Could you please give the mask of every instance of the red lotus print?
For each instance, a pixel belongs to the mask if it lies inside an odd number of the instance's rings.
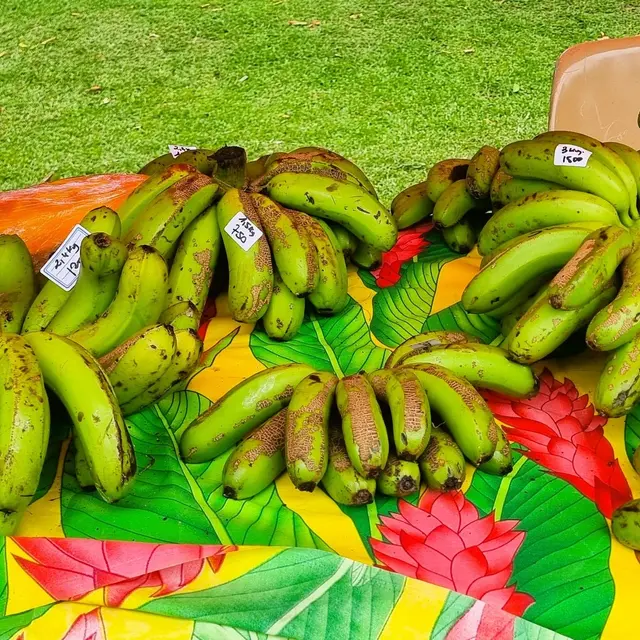
[[[551,372],[545,369],[540,378],[540,393],[533,398],[526,400],[514,400],[489,391],[483,394],[495,416],[504,424],[510,439],[526,447],[525,456],[548,469],[556,476],[566,480],[597,505],[598,509],[609,519],[615,509],[632,498],[631,491],[609,441],[605,438],[603,428],[608,419],[596,415],[587,395],[580,395],[573,382],[567,379],[562,382],[554,378]]]
[[[390,518],[382,515],[379,529],[388,542],[370,540],[377,561],[392,571],[429,582],[480,599],[494,607],[520,616],[534,601],[528,594],[517,592],[515,584],[507,586],[513,570],[513,561],[525,537],[525,532],[513,530],[520,523],[516,520],[495,521],[493,512],[481,519],[476,508],[461,492],[448,492],[426,491],[417,507],[404,500],[398,500],[399,513],[392,513]]]
[[[15,556],[16,562],[56,600],[75,600],[96,589],[106,587],[106,605],[118,607],[130,593],[140,587],[158,586],[154,597],[165,595],[176,591],[193,581],[200,574],[206,559],[215,572],[219,569],[227,553],[237,548],[218,545],[198,545],[156,544],[65,538],[14,538],[15,542],[36,562]]]
[[[374,276],[378,287],[383,288],[392,286],[398,282],[401,276],[400,272],[402,265],[421,253],[425,249],[430,245],[429,241],[425,239],[426,234],[433,228],[434,224],[430,221],[407,230],[400,232],[397,242],[391,250],[383,254],[382,263],[380,267],[372,271],[372,275]]]
[[[513,640],[515,621],[513,616],[499,609],[490,606],[483,602],[478,601],[455,623],[446,636],[446,640]]]
[[[82,614],[77,618],[61,640],[107,640],[105,631],[100,613],[100,608],[96,608],[84,614]]]

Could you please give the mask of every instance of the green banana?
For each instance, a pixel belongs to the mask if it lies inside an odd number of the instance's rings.
[[[250,431],[288,404],[295,388],[305,377],[313,372],[313,368],[303,364],[279,365],[257,373],[234,387],[191,423],[182,434],[180,442],[180,451],[184,460],[191,463],[206,462],[223,453]]]
[[[342,419],[342,428],[346,447],[351,461],[356,471],[366,478],[376,478],[384,467],[387,461],[389,450],[389,443],[385,424],[373,389],[367,380],[363,375],[358,374],[346,377],[340,380],[336,388],[336,403]]]
[[[46,385],[59,397],[67,410],[86,456],[94,483],[100,495],[108,502],[114,502],[125,496],[132,484],[136,471],[135,455],[128,431],[119,410],[116,397],[105,373],[88,351],[66,338],[43,332],[32,332],[24,336],[25,341],[32,347],[42,371]]]
[[[640,153],[628,145],[617,142],[607,142],[603,145],[616,153],[625,163],[629,169],[635,181],[637,193],[640,197]]]
[[[274,200],[284,206],[339,223],[350,231],[360,240],[382,251],[389,251],[394,245],[397,238],[397,225],[390,213],[367,191],[355,184],[339,181],[325,175],[305,174],[286,172],[273,177],[266,186],[267,194]]]
[[[262,228],[254,201],[251,196],[236,189],[231,189],[222,197],[217,206],[218,223],[221,230],[225,250],[229,266],[229,277],[228,300],[229,308],[234,319],[240,322],[255,323],[265,314],[271,297],[273,284],[273,269],[271,252],[266,237],[262,237],[246,250],[237,244],[235,239],[224,229],[240,211],[262,233]]]
[[[99,362],[110,381],[119,404],[122,405],[144,391],[166,372],[176,351],[176,341],[173,329],[170,325],[157,324],[146,328],[140,331],[100,359]]]
[[[122,238],[126,245],[137,247],[148,244],[166,258],[173,252],[180,237],[189,224],[212,204],[219,187],[210,178],[201,174],[195,174],[183,178],[157,195],[135,220],[128,231]]]
[[[399,193],[391,203],[390,210],[397,223],[398,229],[404,229],[420,222],[429,216],[433,213],[434,203],[428,196],[427,191],[427,182],[425,181],[411,186]]]
[[[425,183],[427,195],[432,202],[436,203],[444,191],[452,184],[457,181],[465,179],[469,165],[469,160],[465,159],[447,159],[434,164],[428,171]]]
[[[614,511],[611,522],[612,532],[618,542],[627,547],[636,551],[640,550],[640,499],[635,499],[626,503]]]
[[[265,331],[271,339],[285,341],[292,339],[298,332],[304,320],[305,308],[305,300],[294,295],[282,280],[277,269],[274,269],[274,280],[273,289],[270,301],[262,320]]]
[[[469,164],[466,177],[466,185],[469,193],[475,200],[486,200],[489,198],[492,181],[500,166],[499,158],[500,154],[500,150],[491,146],[482,146],[472,158]]]
[[[335,502],[345,505],[361,505],[373,503],[376,486],[375,479],[367,479],[360,475],[354,467],[347,452],[346,445],[339,425],[334,424],[329,427],[329,458],[326,472],[322,480],[322,486],[328,494]]]
[[[430,351],[437,348],[452,344],[467,343],[475,343],[479,342],[478,338],[467,333],[445,330],[443,331],[429,331],[418,334],[410,338],[395,348],[387,360],[385,364],[386,369],[394,368],[399,366],[409,357]]]
[[[622,220],[629,212],[629,195],[619,176],[601,162],[595,155],[590,157],[586,166],[560,166],[554,164],[554,154],[556,142],[543,139],[511,143],[501,150],[500,159],[502,169],[514,177],[540,179],[558,183],[575,190],[591,193],[609,201],[615,208]]]
[[[173,388],[187,378],[196,366],[202,352],[203,344],[196,331],[192,329],[175,329],[175,351],[169,362],[169,366],[143,390],[121,406],[123,415],[127,416],[137,412],[172,392]]]
[[[521,309],[521,315],[537,295],[543,285],[548,284],[550,280],[550,274],[543,274],[542,276],[533,279],[528,282],[523,284],[519,291],[500,306],[488,312],[486,315],[492,318],[502,319]]]
[[[143,245],[132,250],[128,256],[121,273],[115,298],[107,309],[97,320],[71,333],[69,337],[97,357],[104,355],[146,326],[157,322],[165,306],[168,276],[166,264],[161,255],[153,248]]]
[[[384,495],[399,497],[405,497],[417,492],[420,487],[420,469],[417,462],[402,460],[391,453],[383,470],[376,480],[377,490]]]
[[[416,376],[409,370],[395,370],[383,369],[367,375],[367,379],[371,385],[378,400],[388,404],[391,416],[393,440],[397,457],[411,461],[416,460],[424,451],[429,441],[431,430],[431,416],[429,402],[426,394]]]
[[[274,160],[287,154],[283,152],[273,152],[275,153],[266,154],[261,156],[255,160],[247,162],[245,169],[246,182],[250,183],[254,181],[264,174],[267,166]]]
[[[498,252],[488,261],[467,285],[462,296],[462,305],[467,312],[476,313],[488,312],[502,305],[519,291],[521,287],[531,280],[557,270],[566,264],[577,250],[589,233],[589,228],[558,226],[526,233]]]
[[[50,412],[42,374],[33,351],[21,336],[4,332],[0,337],[0,350],[3,356],[0,360],[0,422],[3,426],[0,430],[0,513],[0,536],[13,535],[38,486],[48,446],[50,422]]]
[[[201,314],[195,305],[190,301],[186,302],[178,302],[166,308],[161,315],[158,321],[161,324],[171,325],[176,330],[182,330],[189,329],[197,331],[199,327]]]
[[[306,296],[315,289],[319,279],[318,256],[315,244],[309,236],[308,229],[296,212],[282,207],[263,195],[256,193],[249,196],[252,201],[269,242],[275,263],[282,279],[295,296]]]
[[[247,161],[247,155],[244,148],[236,146],[223,146],[217,150],[213,155],[214,167],[212,174],[218,181],[222,182],[230,187],[241,188],[245,181],[245,177]]]
[[[36,279],[32,260],[26,245],[18,235],[0,235],[0,332],[15,333],[20,333],[27,313],[36,295]]]
[[[455,252],[463,254],[468,254],[476,244],[477,236],[476,230],[470,220],[468,214],[451,227],[447,227],[442,229],[443,238],[448,247]]]
[[[414,372],[427,394],[431,406],[442,418],[461,450],[469,461],[476,466],[490,459],[495,451],[497,440],[497,425],[490,410],[483,399],[470,383],[441,366],[430,364],[414,364],[410,370]]]
[[[351,256],[356,251],[358,243],[358,241],[356,237],[339,224],[329,224],[335,236],[339,246],[345,257]]]
[[[95,486],[87,458],[84,450],[78,436],[74,433],[73,437],[74,453],[74,470],[77,482],[83,491],[95,491]]]
[[[114,299],[122,270],[127,258],[128,252],[124,244],[118,240],[113,239],[105,233],[97,233],[87,237],[82,241],[80,252],[81,270],[76,283],[66,301],[49,323],[46,330],[56,334],[66,336],[89,323],[94,322],[107,309]]]
[[[433,211],[433,219],[437,226],[447,228],[459,223],[462,218],[470,212],[476,210],[482,211],[488,208],[488,201],[479,201],[474,199],[467,190],[467,185],[466,180],[462,179],[452,183],[441,195],[435,204]]]
[[[569,190],[552,190],[533,194],[507,204],[490,218],[480,233],[478,239],[478,249],[481,255],[487,255],[504,243],[526,233],[548,227],[573,223],[591,222],[600,223],[604,226],[620,224],[616,210],[610,203],[592,194]]]
[[[477,387],[492,390],[515,398],[530,398],[537,394],[539,389],[539,381],[530,367],[512,362],[508,359],[508,352],[498,347],[476,343],[468,344],[454,344],[435,349],[429,352],[407,358],[403,363],[403,367],[411,367],[416,364],[434,364],[443,367]]]
[[[631,234],[624,228],[616,225],[598,230],[589,235],[576,253],[554,278],[549,287],[549,299],[552,306],[559,309],[575,309],[583,306],[600,293],[615,274],[618,267],[631,252],[633,242]]]
[[[594,399],[594,405],[600,414],[610,417],[619,417],[627,414],[640,399],[640,333],[627,343],[611,351],[597,382]]]
[[[575,332],[581,327],[587,324],[592,317],[615,297],[617,290],[617,283],[612,280],[604,287],[602,292],[581,308],[569,310],[556,309],[550,305],[548,297],[548,287],[543,291],[520,319],[507,337],[506,341],[511,358],[517,362],[530,364],[548,356]]]
[[[248,434],[236,447],[227,459],[222,473],[223,494],[227,499],[242,500],[251,498],[265,489],[283,473],[286,467],[284,454],[285,446],[285,431],[286,409],[282,409]]]
[[[547,191],[565,190],[563,186],[549,181],[523,178],[516,178],[510,175],[500,168],[495,175],[491,185],[490,198],[494,214],[506,205],[528,196]]]
[[[622,285],[614,300],[594,316],[587,329],[587,344],[592,350],[609,351],[625,344],[634,338],[640,331],[640,297],[638,293],[640,289],[640,249],[636,249],[622,262]]]
[[[434,425],[428,445],[425,451],[418,461],[421,474],[430,489],[443,491],[456,490],[460,489],[465,479],[466,471],[465,459],[460,449],[449,433],[440,427]]]
[[[175,157],[170,153],[163,154],[148,163],[138,171],[138,173],[153,176],[164,172],[173,165],[180,164],[189,164],[203,174],[211,176],[216,168],[216,164],[214,159],[215,151],[208,149],[200,148],[193,150],[187,150]]]
[[[361,268],[371,271],[379,267],[382,263],[383,252],[371,246],[358,241],[355,251],[351,254],[350,259],[352,263]]]
[[[503,430],[499,426],[497,431],[498,435],[496,449],[491,459],[479,465],[478,469],[486,473],[493,475],[502,476],[507,475],[513,470],[513,464],[511,446]]]
[[[338,379],[334,374],[326,372],[319,372],[311,374],[301,381],[295,389],[290,400],[286,416],[286,435],[285,456],[288,473],[295,487],[302,491],[312,491],[322,479],[326,471],[328,462],[328,425]]]

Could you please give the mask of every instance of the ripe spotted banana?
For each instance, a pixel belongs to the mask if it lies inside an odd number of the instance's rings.
[[[429,197],[427,191],[427,184],[426,181],[411,186],[399,193],[391,203],[390,210],[397,223],[398,229],[402,230],[420,222],[432,214],[434,206],[434,202]]]
[[[490,194],[492,181],[500,166],[499,159],[500,152],[497,148],[489,146],[482,146],[470,161],[466,177],[466,186],[471,196],[477,200],[487,200]]]
[[[422,476],[430,489],[443,491],[456,490],[460,489],[465,479],[466,471],[465,459],[460,449],[449,433],[440,427],[434,425],[428,445],[425,451],[419,459],[419,465]]]
[[[426,193],[430,200],[435,204],[444,191],[452,184],[457,181],[465,179],[469,165],[469,160],[463,159],[448,159],[435,164],[429,169],[425,183]]]

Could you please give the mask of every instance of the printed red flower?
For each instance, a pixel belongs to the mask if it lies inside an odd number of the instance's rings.
[[[519,616],[535,601],[528,594],[517,592],[515,584],[507,586],[512,574],[514,558],[525,537],[525,532],[513,530],[519,522],[515,520],[495,521],[493,512],[481,519],[476,508],[461,492],[448,492],[426,491],[417,507],[404,500],[398,501],[399,513],[381,517],[383,524],[378,527],[388,542],[370,540],[376,559],[389,570],[439,585],[482,600],[495,607]]]
[[[554,378],[551,372],[545,369],[540,378],[540,393],[533,398],[526,400],[514,400],[493,392],[487,392],[483,394],[495,416],[503,423],[510,439],[526,447],[525,456],[548,469],[556,476],[566,480],[596,504],[598,508],[609,519],[614,510],[632,498],[631,491],[610,443],[605,437],[603,428],[608,419],[596,415],[587,395],[580,395],[573,382],[567,378],[562,383]]]
[[[455,623],[446,636],[446,640],[513,640],[515,621],[513,616],[499,609],[490,606],[482,602],[478,601]]]
[[[15,542],[36,561],[15,557],[20,566],[56,600],[75,600],[96,589],[106,587],[106,602],[108,606],[119,606],[130,593],[143,586],[159,586],[153,597],[170,594],[193,581],[200,573],[206,559],[214,571],[218,571],[226,554],[237,548],[218,545],[155,544],[66,538],[14,538]]]
[[[433,228],[434,224],[430,221],[407,230],[401,231],[397,241],[393,248],[382,255],[382,263],[380,267],[372,271],[373,276],[375,277],[377,286],[383,288],[392,286],[400,280],[400,272],[402,265],[421,253],[425,249],[430,245],[429,241],[425,239],[426,234]]]
[[[72,625],[61,640],[106,640],[106,634],[100,612],[100,608],[96,608],[89,612],[78,616]]]

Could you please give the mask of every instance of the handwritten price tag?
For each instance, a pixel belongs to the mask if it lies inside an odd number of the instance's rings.
[[[263,232],[251,222],[243,212],[237,212],[225,227],[224,230],[243,250],[247,251],[263,236]]]
[[[168,145],[169,152],[174,159],[186,151],[195,150],[198,148],[194,146],[172,145]]]
[[[77,223],[67,237],[56,251],[41,269],[41,273],[50,280],[66,291],[70,291],[75,286],[80,270],[81,265],[80,258],[80,246],[84,238],[90,235],[90,232]]]
[[[558,144],[555,149],[554,156],[554,165],[559,166],[565,166],[586,167],[588,160],[592,154],[592,152],[576,145],[564,144]]]

